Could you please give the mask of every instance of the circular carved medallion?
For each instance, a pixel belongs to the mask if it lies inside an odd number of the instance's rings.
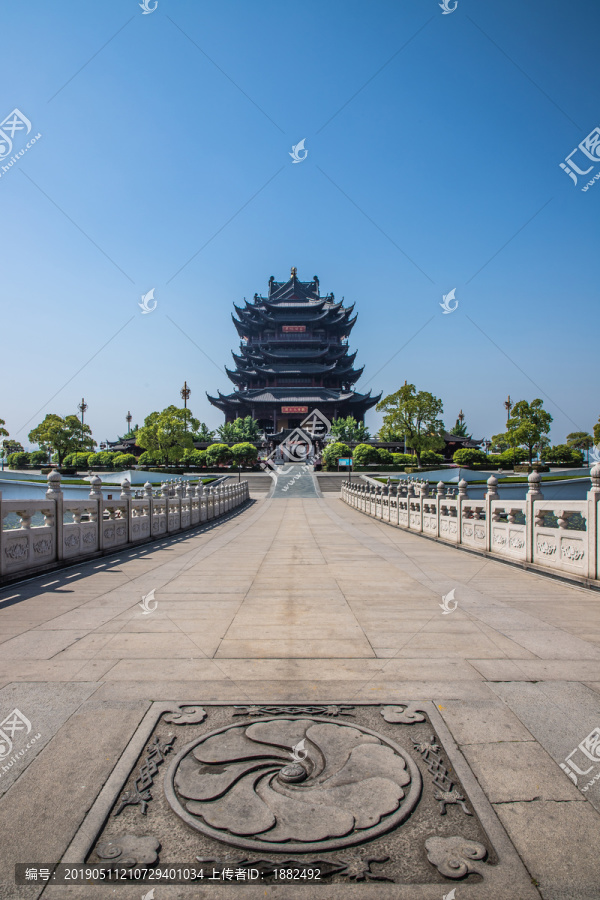
[[[191,827],[215,839],[234,846],[260,851],[303,853],[332,850],[370,840],[401,824],[411,813],[420,799],[422,780],[416,764],[403,749],[383,735],[354,724],[334,723],[327,719],[308,717],[276,717],[227,726],[206,734],[185,746],[172,762],[165,776],[165,792],[172,809]]]

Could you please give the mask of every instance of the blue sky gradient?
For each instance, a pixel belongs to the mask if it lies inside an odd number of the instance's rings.
[[[436,0],[389,2],[268,2],[159,0],[156,12],[144,16],[136,0],[33,2],[2,5],[3,64],[0,119],[18,107],[43,137],[0,176],[2,373],[0,416],[21,443],[47,412],[74,413],[82,395],[90,406],[86,417],[98,442],[124,432],[127,409],[140,424],[149,412],[180,401],[179,388],[188,380],[193,414],[215,427],[223,420],[204,395],[232,389],[223,371],[239,341],[231,321],[232,303],[266,290],[270,274],[283,281],[294,264],[303,281],[319,275],[322,290],[356,303],[359,317],[350,340],[365,373],[356,388],[391,393],[407,380],[443,398],[445,424],[452,426],[461,407],[474,437],[488,437],[504,428],[503,400],[542,397],[554,418],[552,442],[575,430],[590,430],[600,414],[597,390],[599,184],[582,193],[558,165],[600,122],[597,95],[597,41],[600,7],[590,0],[565,3],[537,0],[459,0],[456,12],[444,16]],[[142,315],[137,302],[152,287],[159,305],[151,315]],[[459,308],[444,316],[438,303],[454,287]],[[308,157],[294,166],[288,151],[305,137]],[[372,410],[366,421],[376,431],[382,417]],[[17,152],[27,139],[15,136]]]

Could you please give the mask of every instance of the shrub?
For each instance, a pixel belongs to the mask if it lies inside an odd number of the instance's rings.
[[[48,455],[47,451],[41,450],[32,451],[29,455],[30,459],[30,464],[37,467],[47,464],[48,459]]]
[[[7,459],[9,468],[22,468],[28,465],[30,461],[30,454],[26,452],[22,451],[18,451],[9,455]]]
[[[206,465],[206,451],[194,449],[187,449],[180,461],[181,465],[188,466],[201,467]]]
[[[465,467],[484,466],[487,462],[487,456],[483,451],[472,448],[461,448],[453,453],[453,460],[455,464]]]
[[[353,465],[359,467],[366,466],[370,464],[379,462],[379,454],[378,449],[369,444],[361,443],[354,448],[353,455]]]
[[[85,452],[77,452],[68,454],[63,460],[63,466],[74,468],[88,468],[90,465],[89,461],[90,457],[96,455],[87,451]]]
[[[242,442],[232,446],[231,449],[233,460],[237,466],[251,466],[255,464],[258,458],[258,450],[251,442]]]
[[[399,453],[392,453],[392,457],[394,465],[402,468],[406,466],[416,466],[416,456],[411,454]]]
[[[541,457],[544,462],[555,464],[563,463],[578,466],[583,463],[583,453],[565,444],[560,444],[550,447],[543,448],[541,452]]]
[[[89,455],[87,461],[88,466],[108,468],[112,468],[114,464],[113,459],[118,454],[108,451],[101,451]]]
[[[445,459],[442,455],[431,450],[426,450],[421,453],[421,461],[423,465],[430,466],[437,465],[441,465],[445,463]]]
[[[502,466],[511,468],[515,464],[519,464],[528,459],[528,452],[523,448],[517,447],[512,449],[506,450],[499,455],[498,460]]]
[[[393,458],[392,454],[387,448],[381,448],[377,450],[377,461],[382,465],[393,465]]]
[[[337,467],[339,457],[352,457],[352,452],[348,445],[342,442],[333,442],[326,445],[322,456],[324,465],[328,468],[333,468]]]
[[[137,464],[137,460],[134,454],[128,453],[117,453],[114,458],[113,463],[116,468],[121,469],[128,469]]]
[[[215,443],[210,445],[206,450],[206,461],[208,466],[221,465],[229,463],[232,457],[232,453],[229,447],[222,443]]]

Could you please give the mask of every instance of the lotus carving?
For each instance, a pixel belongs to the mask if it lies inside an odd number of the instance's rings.
[[[401,748],[380,734],[349,724],[307,717],[277,718],[231,725],[197,739],[178,753],[166,775],[166,795],[174,811],[197,830],[232,845],[261,850],[303,852],[334,849],[372,839],[400,823],[418,803],[422,781],[415,763]]]

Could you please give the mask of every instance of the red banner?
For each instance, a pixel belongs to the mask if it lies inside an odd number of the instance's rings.
[[[282,414],[301,413],[308,413],[308,406],[282,406],[281,411]]]

